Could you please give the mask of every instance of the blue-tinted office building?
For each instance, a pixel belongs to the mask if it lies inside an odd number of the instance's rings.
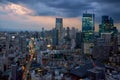
[[[112,18],[108,16],[104,15],[106,16],[102,16],[101,24],[99,26],[99,33],[110,32],[114,34],[118,32],[116,27],[114,27],[114,22]]]
[[[58,42],[59,40],[58,44],[61,44],[63,36],[62,33],[63,35],[63,19],[61,18],[56,18],[55,29],[58,30]]]
[[[56,18],[56,23],[61,23],[62,24],[63,23],[63,19],[61,18]]]
[[[95,16],[96,15],[88,13],[84,13],[82,19],[82,27],[83,37],[83,41],[86,42],[92,42],[94,37],[94,32],[95,22],[95,18],[94,20]]]

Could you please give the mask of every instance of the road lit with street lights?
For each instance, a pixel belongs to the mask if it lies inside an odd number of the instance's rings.
[[[29,46],[30,59],[29,60],[27,64],[23,75],[23,79],[21,80],[30,80],[26,78],[29,76],[27,75],[31,72],[29,72],[31,63],[32,63],[33,58],[35,53],[34,44],[34,40],[31,40]]]

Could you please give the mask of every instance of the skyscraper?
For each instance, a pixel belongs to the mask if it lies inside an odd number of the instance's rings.
[[[66,32],[64,39],[65,39],[65,44],[70,45],[71,43],[70,33],[70,29],[71,28],[67,27]]]
[[[81,48],[82,48],[82,37],[83,39],[82,34],[81,32],[78,32],[77,31],[75,40],[76,44],[76,49]]]
[[[45,34],[44,28],[42,28],[42,29],[41,36],[44,40]]]
[[[61,18],[56,18],[56,20],[55,29],[58,30],[58,43],[61,44],[63,36],[62,34],[63,30],[63,19]]]
[[[82,26],[83,38],[84,42],[91,42],[92,41],[94,36],[93,37],[94,32],[94,28],[95,24],[94,19],[95,15],[94,14],[84,13],[82,19]]]
[[[84,42],[82,46],[82,47],[84,51],[82,51],[86,54],[91,54],[91,47],[93,46],[94,38],[94,34],[95,20],[94,22],[95,15],[93,14],[88,13],[84,13],[82,19],[82,27],[83,41]]]
[[[57,29],[53,29],[52,34],[52,44],[54,45],[58,45],[58,30]]]
[[[99,26],[99,32],[101,33],[105,32],[109,32],[116,33],[117,31],[116,27],[114,27],[114,22],[112,18],[108,16],[102,16],[101,24]]]
[[[75,27],[72,27],[71,31],[70,32],[70,37],[71,39],[75,39],[76,35],[76,31]]]
[[[70,29],[71,28],[67,27],[66,32],[66,41],[70,42],[71,38],[70,40]]]

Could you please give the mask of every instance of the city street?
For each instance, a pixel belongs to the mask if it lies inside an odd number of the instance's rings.
[[[30,50],[29,49],[30,58],[26,66],[25,71],[23,75],[23,80],[28,80],[30,79],[26,79],[28,78],[28,74],[30,74],[30,70],[29,72],[31,64],[33,59],[33,57],[35,53],[34,45],[34,41],[31,41],[30,46],[29,44]]]

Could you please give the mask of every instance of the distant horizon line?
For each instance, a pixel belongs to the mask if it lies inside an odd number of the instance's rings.
[[[42,28],[38,30],[25,30],[15,29],[17,30],[13,29],[3,29],[1,30],[0,28],[0,32],[27,32],[25,31],[30,32],[41,32],[42,30]],[[50,31],[54,29],[55,28],[49,29],[45,29],[44,27],[44,31]],[[82,32],[82,30],[75,27],[75,29],[78,29],[78,31]],[[98,30],[94,30],[94,32],[99,32],[99,28]],[[117,27],[118,32],[120,32],[120,29]],[[64,28],[66,28],[65,26]]]

